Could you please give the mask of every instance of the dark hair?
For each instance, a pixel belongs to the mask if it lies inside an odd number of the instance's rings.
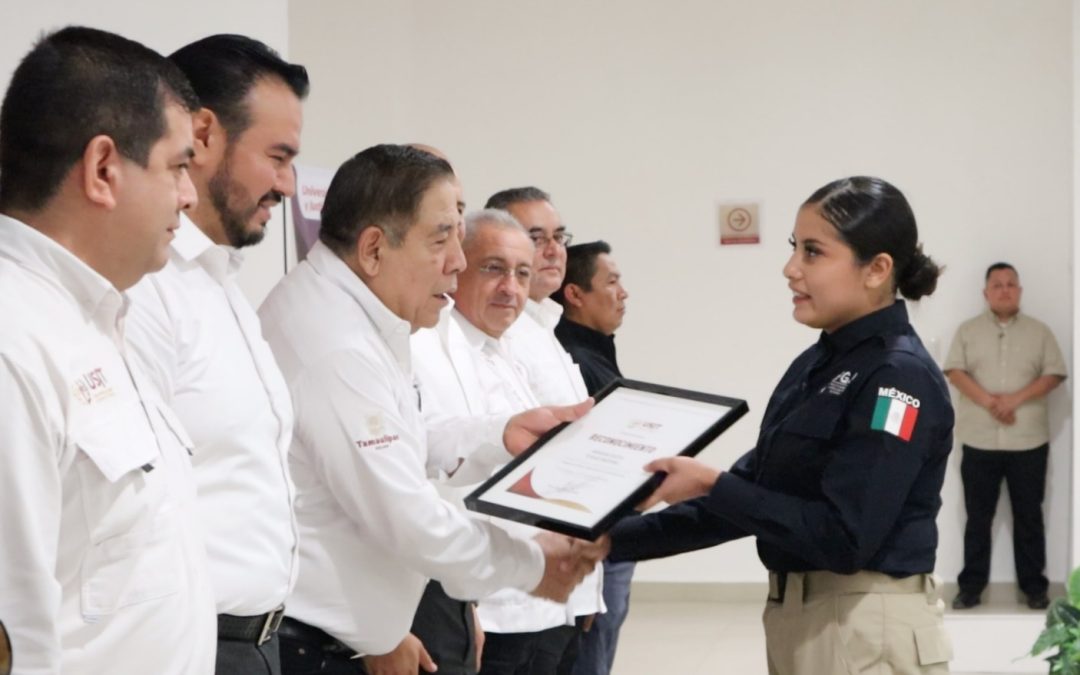
[[[987,268],[984,281],[988,281],[992,273],[999,270],[1011,270],[1018,275],[1018,273],[1015,267],[1009,263],[1005,262],[996,262]]]
[[[73,25],[42,37],[22,60],[13,75],[0,110],[0,208],[36,211],[45,206],[58,190],[66,175],[81,157],[91,139],[102,134],[111,138],[121,156],[146,167],[152,146],[166,134],[165,108],[174,103],[189,112],[198,108],[198,101],[184,75],[162,55],[136,42],[105,31]]]
[[[484,206],[485,209],[495,208],[496,209],[507,210],[509,206],[518,203],[537,201],[542,201],[551,202],[550,195],[544,191],[536,187],[530,186],[513,188],[500,191],[492,195],[487,201]]]
[[[892,257],[894,265],[893,275],[894,285],[903,297],[914,300],[933,293],[942,270],[932,259],[923,253],[913,212],[903,194],[888,182],[875,177],[855,176],[834,181],[815,191],[803,204],[816,206],[823,218],[833,225],[861,263],[867,263],[878,253],[886,253]]]
[[[596,261],[600,254],[610,254],[612,250],[610,245],[602,240],[567,246],[566,272],[561,287],[551,295],[552,299],[565,306],[565,288],[570,284],[575,284],[584,291],[588,292],[592,290],[592,278],[596,272]]]
[[[169,57],[188,77],[203,106],[213,111],[230,137],[235,138],[251,125],[250,112],[244,100],[256,82],[265,78],[277,78],[287,85],[299,99],[305,98],[309,90],[309,80],[305,67],[284,61],[277,52],[262,42],[244,36],[232,34],[219,34],[204,38],[180,48]]]
[[[414,220],[423,195],[437,179],[453,177],[453,170],[447,162],[425,151],[408,146],[383,144],[368,148],[346,161],[336,172],[326,194],[321,213],[320,240],[340,256],[353,250],[363,230],[371,226],[381,226],[392,246],[400,245]]]

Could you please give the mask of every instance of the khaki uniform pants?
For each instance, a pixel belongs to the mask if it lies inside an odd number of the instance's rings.
[[[770,675],[936,675],[948,673],[948,662],[952,656],[951,644],[943,624],[944,607],[938,592],[938,580],[932,575],[917,575],[897,580],[882,573],[862,571],[850,576],[824,572],[788,573],[781,601],[780,574],[770,572],[770,597],[763,615]]]

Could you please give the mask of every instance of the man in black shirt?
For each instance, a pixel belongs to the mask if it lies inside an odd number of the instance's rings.
[[[556,337],[579,366],[589,394],[593,395],[621,374],[616,359],[614,332],[622,323],[628,294],[622,284],[620,271],[611,255],[611,247],[604,240],[567,247],[566,276],[561,287],[552,297],[564,307],[564,313],[555,330]],[[608,675],[612,669],[619,630],[627,615],[631,580],[635,562],[612,563],[605,561],[603,595],[607,613],[597,615],[593,626],[579,636],[576,661],[571,647],[559,670],[562,675]]]
[[[564,306],[564,315],[555,330],[556,336],[580,368],[589,393],[593,395],[612,380],[621,376],[616,360],[614,334],[623,321],[628,294],[622,284],[620,271],[611,255],[611,246],[602,240],[567,247],[567,270],[562,287],[551,297]]]

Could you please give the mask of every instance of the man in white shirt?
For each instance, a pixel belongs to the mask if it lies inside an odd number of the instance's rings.
[[[514,539],[495,527],[471,519],[439,497],[427,475],[430,468],[453,469],[462,461],[458,455],[429,451],[429,430],[422,419],[422,401],[413,378],[409,337],[417,328],[434,326],[464,264],[459,241],[460,223],[451,167],[444,160],[409,146],[381,145],[367,149],[345,162],[335,175],[323,205],[320,239],[305,258],[272,292],[259,311],[264,331],[285,376],[296,410],[295,431],[289,457],[297,492],[296,513],[301,533],[300,572],[281,631],[283,672],[400,673],[433,672],[436,667],[408,628],[428,577],[439,579],[450,595],[459,598],[477,597],[505,586],[562,599],[595,563],[560,536],[541,536],[533,540]],[[587,405],[570,408],[543,408],[512,417],[492,416],[430,430],[446,447],[503,446],[519,453],[544,431],[587,410]],[[456,433],[458,443],[445,442]]]
[[[194,511],[195,492],[190,460],[191,444],[179,422],[124,352],[124,323],[127,301],[122,292],[165,263],[179,212],[197,199],[186,169],[193,153],[190,113],[198,103],[185,78],[166,59],[139,44],[100,30],[70,27],[43,37],[13,74],[0,116],[0,312],[6,319],[0,335],[0,442],[5,460],[0,479],[0,617],[11,637],[12,662],[18,674],[146,673],[183,675],[209,672],[214,662],[214,616],[201,532]]]
[[[528,297],[534,256],[534,246],[526,230],[506,211],[490,209],[468,215],[463,246],[468,266],[459,276],[454,308],[444,320],[449,323],[414,339],[417,374],[426,399],[452,410],[469,409],[475,414],[513,414],[539,405],[513,352],[513,344],[504,334],[522,313]],[[530,596],[514,589],[506,589],[480,599],[479,615],[486,637],[480,673],[484,675],[513,675],[520,672],[532,675],[554,675],[561,656],[574,633],[574,617],[566,605]],[[535,529],[498,520],[506,530],[524,535],[535,533]],[[593,575],[581,585],[597,593],[598,575]]]
[[[510,332],[517,344],[529,377],[530,386],[543,405],[562,405],[587,398],[587,390],[578,367],[556,338],[554,331],[563,313],[563,307],[549,297],[561,286],[566,270],[566,248],[574,237],[566,228],[546,192],[531,186],[504,190],[491,196],[484,207],[506,210],[526,228],[535,245],[534,272],[524,316],[511,327]]]
[[[572,238],[547,192],[532,186],[504,190],[491,196],[484,207],[506,210],[526,228],[535,246],[534,272],[524,313],[510,328],[507,335],[513,340],[518,361],[525,370],[530,389],[541,405],[567,405],[584,399],[589,395],[578,366],[562,346],[554,332],[563,314],[563,307],[549,297],[561,286],[566,272],[567,248]],[[575,591],[568,604],[581,632],[589,630],[596,615],[604,610],[598,583],[593,587],[586,582]],[[569,673],[576,658],[577,640],[571,640],[561,660],[560,673]]]
[[[195,441],[194,467],[218,616],[217,674],[226,675],[279,674],[281,669],[276,629],[296,575],[298,550],[287,461],[292,425],[292,408],[286,385],[261,332],[257,316],[235,281],[242,261],[241,248],[261,240],[273,206],[294,192],[293,158],[300,151],[301,101],[309,91],[305,68],[285,62],[265,44],[239,35],[213,35],[185,46],[169,57],[190,79],[202,106],[193,116],[195,142],[190,174],[200,199],[184,218],[170,249],[170,262],[160,273],[148,276],[131,291],[132,310],[128,326],[128,343]]]

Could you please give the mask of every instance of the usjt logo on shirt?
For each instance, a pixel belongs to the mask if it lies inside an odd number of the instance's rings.
[[[916,425],[920,404],[920,400],[894,388],[879,387],[878,396],[871,424],[871,429],[884,431],[894,435],[906,441],[910,440]]]

